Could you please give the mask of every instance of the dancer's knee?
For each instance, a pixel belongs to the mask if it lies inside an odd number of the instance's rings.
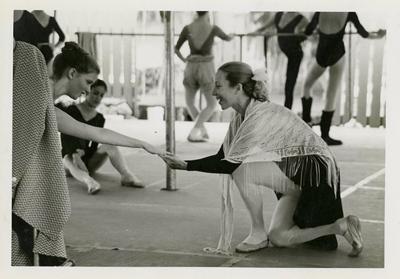
[[[104,143],[101,147],[100,151],[101,151],[109,155],[110,156],[111,156],[115,155],[118,151],[118,147],[116,146],[105,144]]]
[[[276,229],[271,229],[269,232],[268,236],[270,241],[274,246],[279,247],[288,247],[294,244],[294,239],[292,234],[288,230]]]

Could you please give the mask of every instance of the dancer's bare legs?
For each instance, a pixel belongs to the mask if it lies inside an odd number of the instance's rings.
[[[261,185],[272,189],[283,194],[277,204],[272,217],[268,234],[269,239],[275,246],[286,247],[307,242],[322,236],[333,234],[344,235],[348,230],[350,219],[355,217],[349,217],[341,218],[331,224],[302,229],[295,225],[293,221],[293,217],[300,195],[300,189],[289,179],[288,179],[275,163],[258,162],[256,163],[249,163],[241,166],[233,173],[233,177],[249,212],[252,220],[250,233],[244,242],[251,243],[259,243],[265,239],[265,230],[263,233],[264,222],[262,212],[262,200],[261,195],[253,188]],[[362,245],[358,243],[353,242],[360,239],[354,239],[347,234],[346,238],[351,245]]]
[[[342,77],[344,72],[345,62],[344,55],[338,62],[330,67],[329,68],[329,80],[327,90],[326,101],[324,109],[326,111],[331,111],[335,110],[336,106],[336,102],[337,96],[339,92],[339,88],[341,85]]]
[[[144,187],[143,182],[132,173],[129,169],[125,160],[120,151],[118,147],[110,145],[104,144],[99,147],[94,155],[90,159],[88,163],[88,168],[91,174],[98,169],[103,165],[107,158],[109,158],[112,165],[118,171],[121,176],[121,184],[125,186],[140,187]]]
[[[82,160],[79,154],[69,154],[64,156],[63,161],[64,166],[71,174],[74,178],[83,183],[87,186],[89,194],[93,194],[97,192],[101,188],[99,183],[94,179],[90,176],[89,171]]]
[[[199,114],[196,120],[196,122],[194,126],[196,128],[200,128],[202,131],[204,137],[205,135],[208,139],[208,135],[204,125],[204,122],[208,121],[216,109],[217,105],[217,101],[215,97],[213,96],[212,95],[212,86],[209,88],[201,88],[200,93],[205,97],[206,101],[206,106]]]
[[[316,61],[314,61],[306,77],[303,87],[303,97],[306,98],[310,98],[311,96],[311,89],[314,84],[323,73],[325,72],[326,68],[321,67]]]
[[[195,105],[195,99],[197,90],[187,86],[185,86],[185,96],[186,104],[189,114],[194,122],[199,113],[199,111]]]

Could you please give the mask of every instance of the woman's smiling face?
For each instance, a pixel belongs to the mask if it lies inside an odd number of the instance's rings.
[[[215,78],[215,84],[213,92],[213,94],[211,95],[215,96],[222,109],[224,110],[230,107],[232,107],[237,101],[237,86],[235,86],[231,87],[229,82],[226,78],[226,73],[222,71],[217,71]]]

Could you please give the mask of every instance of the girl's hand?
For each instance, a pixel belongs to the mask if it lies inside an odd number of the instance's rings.
[[[165,150],[164,152],[163,150],[152,145],[147,143],[144,143],[143,145],[143,149],[147,151],[148,153],[157,155],[162,156],[165,154]]]
[[[160,156],[170,168],[175,169],[187,170],[187,164],[185,161],[170,153],[167,153],[161,156]]]

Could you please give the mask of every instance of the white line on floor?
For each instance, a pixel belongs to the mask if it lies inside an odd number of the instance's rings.
[[[385,191],[384,187],[380,187],[368,186],[362,186],[358,188],[361,188],[359,189],[374,190],[381,191]]]
[[[341,197],[344,198],[349,195],[355,191],[359,188],[365,185],[374,179],[385,173],[385,168],[384,168],[369,176],[357,183],[353,186],[348,188],[342,192],[341,193]]]
[[[384,187],[374,186],[360,186],[359,189],[371,190],[384,191],[385,191],[385,188]],[[346,188],[353,187],[353,185],[341,185],[341,188],[345,189]]]
[[[383,224],[384,224],[384,221],[380,220],[376,220],[364,219],[360,219],[361,222],[368,223]]]

